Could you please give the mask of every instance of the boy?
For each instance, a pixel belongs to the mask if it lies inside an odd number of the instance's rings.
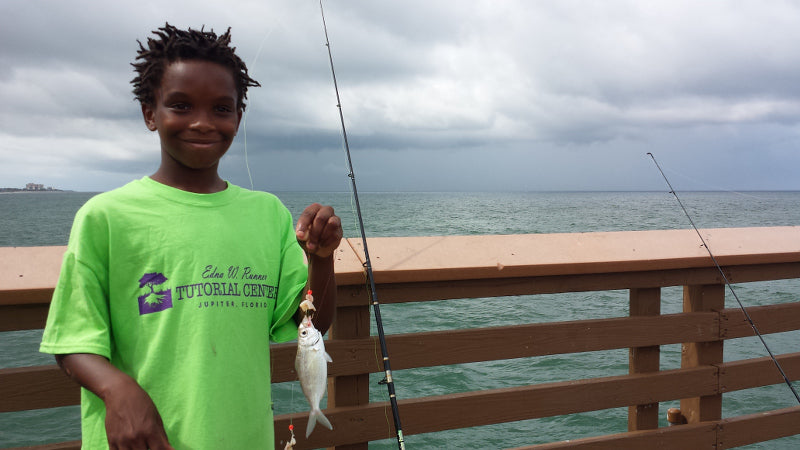
[[[336,289],[332,256],[343,235],[340,221],[331,208],[314,204],[305,209],[294,229],[289,212],[273,195],[245,190],[221,180],[216,169],[236,133],[244,108],[247,88],[260,85],[248,76],[245,65],[230,46],[230,29],[219,37],[212,31],[180,30],[166,23],[138,52],[134,88],[147,128],[160,134],[161,164],[154,174],[93,198],[77,213],[41,345],[42,352],[55,354],[61,368],[81,385],[83,449],[270,449],[274,442],[270,392],[269,341],[287,341],[296,338],[298,305],[307,282],[316,297],[315,326],[324,333],[332,322]],[[303,260],[304,250],[308,257],[308,269]]]

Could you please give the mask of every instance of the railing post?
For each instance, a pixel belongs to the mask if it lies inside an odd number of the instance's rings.
[[[661,292],[660,288],[630,289],[630,317],[659,315],[661,310]],[[660,346],[648,346],[644,347],[629,348],[629,373],[633,374],[637,373],[656,372],[660,370]],[[654,403],[630,406],[628,414],[628,430],[631,431],[658,428],[658,402]]]
[[[370,310],[367,293],[362,287],[341,286],[338,291],[340,297],[346,295],[364,297],[363,305],[343,307],[337,308],[334,326],[331,328],[330,339],[349,339],[368,338],[370,334]],[[365,405],[369,403],[369,373],[334,377],[329,379],[328,388],[328,407],[351,406]],[[338,450],[368,450],[368,442],[332,447]]]
[[[718,311],[724,308],[725,293],[724,285],[698,285],[684,286],[683,305],[683,312]],[[717,420],[721,419],[722,411],[722,394],[716,394],[705,396],[680,400],[681,411],[688,423],[696,423],[704,421]],[[723,340],[708,342],[682,343],[682,368],[686,368],[723,363]]]

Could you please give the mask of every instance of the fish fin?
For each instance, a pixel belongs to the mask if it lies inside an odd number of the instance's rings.
[[[334,429],[331,424],[322,411],[318,409],[315,409],[310,412],[307,426],[306,431],[306,438],[308,438],[312,432],[315,427],[316,423],[318,422],[330,430]]]
[[[333,428],[332,425],[325,415],[320,411],[319,413],[319,417],[317,419],[321,424],[330,430],[334,429]]]
[[[308,438],[313,431],[317,421],[315,412],[312,410],[309,415],[308,421],[306,429],[306,438]]]
[[[331,363],[333,362],[331,357],[330,356],[326,351],[324,355],[327,362],[331,362]]]

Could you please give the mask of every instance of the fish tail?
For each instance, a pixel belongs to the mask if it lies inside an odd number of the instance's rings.
[[[330,430],[333,429],[332,425],[320,409],[312,409],[310,413],[306,430],[306,438],[308,438],[312,432],[315,427],[316,423],[318,422]]]

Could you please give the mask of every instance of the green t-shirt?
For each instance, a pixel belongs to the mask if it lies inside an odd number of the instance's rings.
[[[161,414],[170,443],[177,449],[240,449],[271,448],[274,443],[268,341],[282,342],[296,338],[296,325],[292,319],[308,276],[303,253],[296,240],[291,215],[282,203],[271,194],[249,191],[230,184],[226,190],[212,194],[196,194],[169,187],[146,177],[90,199],[76,215],[40,349],[51,354],[97,353],[134,378],[149,393]],[[103,402],[91,392],[82,389],[82,429],[84,448],[106,449],[105,410]]]

